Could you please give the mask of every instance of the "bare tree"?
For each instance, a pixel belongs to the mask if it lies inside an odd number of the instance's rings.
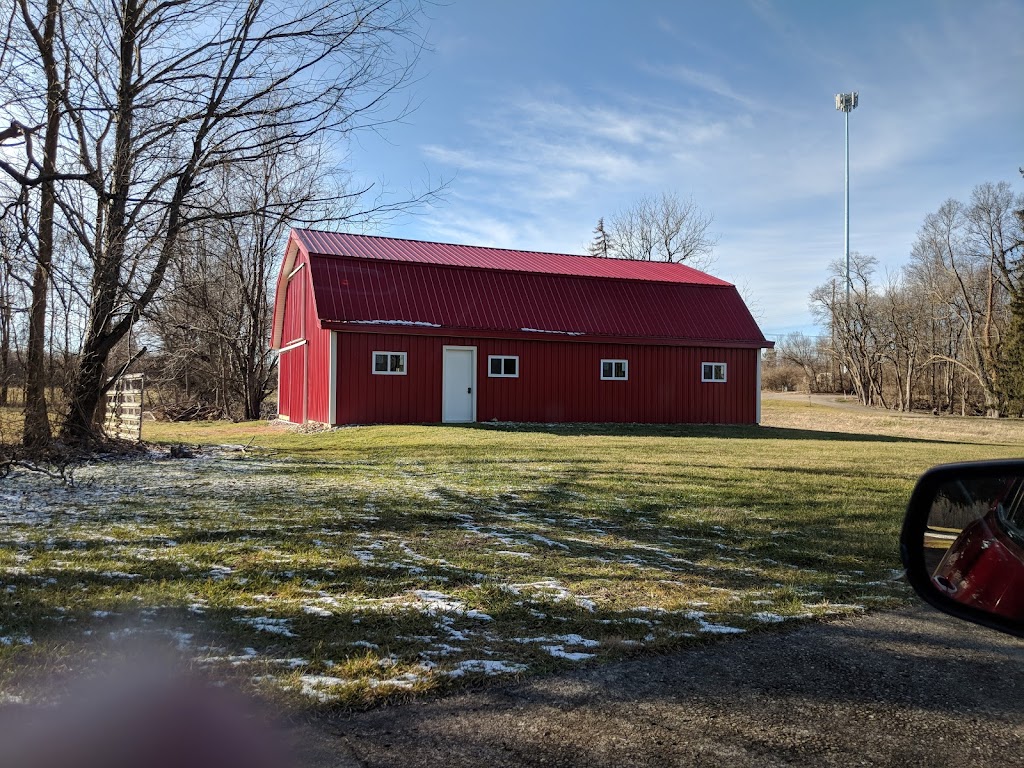
[[[783,336],[776,345],[777,357],[784,362],[797,366],[802,370],[809,393],[819,392],[819,378],[825,372],[826,362],[820,345],[815,337],[808,336],[800,332],[795,332]]]
[[[1000,340],[1007,321],[1009,295],[999,262],[988,252],[982,252],[973,241],[969,209],[956,200],[948,200],[934,213],[928,215],[913,247],[912,258],[919,272],[932,272],[936,277],[931,281],[934,289],[940,289],[932,297],[933,301],[944,301],[951,316],[961,327],[965,355],[948,355],[936,353],[937,357],[960,368],[964,374],[974,379],[981,390],[985,414],[997,418],[1001,409],[997,370]]]
[[[359,128],[376,128],[396,114],[382,112],[389,97],[408,80],[420,43],[415,34],[416,3],[399,0],[314,0],[297,4],[279,0],[120,0],[113,5],[99,0],[45,0],[43,32],[36,34],[40,0],[17,0],[23,12],[11,22],[35,44],[20,60],[28,73],[31,58],[43,61],[47,117],[41,172],[43,195],[38,236],[40,269],[47,272],[46,247],[52,248],[46,187],[53,178],[54,203],[87,262],[88,316],[61,434],[68,441],[90,440],[106,380],[104,371],[110,354],[156,298],[183,234],[204,221],[255,214],[254,209],[210,210],[203,190],[221,171],[292,151],[315,138],[341,139]],[[50,133],[51,121],[62,130]]]
[[[910,285],[898,277],[889,277],[879,296],[879,320],[882,359],[888,364],[893,377],[894,409],[907,412],[913,409],[913,396],[916,379],[927,357],[927,330],[925,324],[930,313],[926,295],[918,286]]]
[[[713,216],[703,212],[691,198],[683,199],[674,193],[663,193],[659,196],[645,196],[629,207],[617,213],[610,221],[609,235],[613,244],[612,252],[616,257],[637,260],[677,262],[685,262],[700,269],[711,265],[716,238],[710,232]]]
[[[974,187],[970,201],[964,210],[965,222],[965,239],[968,249],[979,258],[990,260],[996,267],[1003,286],[1008,293],[1013,293],[1021,283],[1020,261],[1024,256],[1024,217],[1021,212],[1024,207],[1024,195],[1014,195],[1009,184],[1005,181],[997,183],[986,182]]]
[[[58,41],[61,0],[46,0],[41,7],[26,0],[17,0],[4,35],[5,45],[0,59],[5,65],[0,77],[16,90],[10,105],[41,122],[32,129],[12,118],[9,127],[0,136],[0,142],[19,138],[25,150],[25,165],[20,169],[6,160],[0,161],[0,168],[21,187],[21,203],[26,206],[28,189],[38,186],[40,194],[34,253],[35,261],[32,280],[28,335],[26,401],[23,443],[30,449],[41,448],[50,442],[51,432],[45,397],[45,356],[47,297],[51,278],[57,198],[58,154],[62,102],[67,82],[67,67],[61,67]],[[37,158],[33,150],[33,133],[43,130],[42,158]],[[32,71],[41,69],[34,83]],[[33,96],[42,108],[32,105]]]
[[[16,259],[19,242],[10,218],[0,218],[0,407],[9,405],[10,386],[12,381],[12,353],[16,345],[16,335],[15,316],[16,304],[24,304],[23,289],[18,277],[19,266]]]
[[[861,403],[865,405],[886,405],[883,389],[883,341],[881,337],[879,320],[880,306],[879,298],[873,281],[877,260],[873,257],[854,252],[851,256],[851,278],[852,286],[849,303],[845,293],[844,266],[837,262],[832,264],[830,280],[811,293],[812,311],[820,322],[829,328],[833,341],[833,349],[841,368],[849,377]]]
[[[841,377],[848,378],[863,404],[891,404],[895,409],[910,410],[923,401],[937,414],[943,411],[998,416],[1010,400],[1021,410],[1024,375],[1023,321],[1014,330],[1010,318],[1024,310],[1024,196],[1014,194],[1007,183],[985,183],[975,187],[968,202],[949,200],[926,217],[905,267],[879,287],[875,279],[875,260],[852,254],[853,289],[850,303],[845,300],[842,275],[834,264],[830,280],[811,293],[812,311],[828,330]]]
[[[214,218],[197,224],[185,234],[170,267],[163,296],[151,308],[149,324],[161,342],[164,380],[182,394],[185,405],[199,413],[216,412],[233,419],[259,419],[264,401],[273,389],[276,373],[276,356],[268,347],[271,325],[273,280],[289,225],[302,219],[325,223],[338,222],[356,213],[343,191],[343,180],[331,177],[323,153],[311,149],[298,156],[268,156],[238,169],[224,169],[210,186],[210,210],[258,210],[266,213],[243,217]]]

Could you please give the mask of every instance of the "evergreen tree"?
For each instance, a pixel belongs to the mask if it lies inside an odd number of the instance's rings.
[[[609,257],[613,255],[614,245],[612,240],[605,228],[603,216],[599,219],[594,231],[594,238],[587,248],[589,254],[593,256],[605,257]]]
[[[998,372],[1000,388],[1006,400],[1009,412],[1019,414],[1024,412],[1024,293],[1015,290],[1010,302],[1011,318],[1001,345],[998,366]]]
[[[1010,280],[1010,300],[1009,304],[1010,320],[1001,344],[997,369],[1001,391],[1006,401],[1009,412],[1024,416],[1024,277],[1022,260],[1019,256],[1017,262],[1010,270],[1010,275],[1014,278]],[[1024,231],[1024,208],[1013,211],[1018,223],[1016,248],[1023,245],[1021,238]],[[1024,176],[1024,167],[1020,171]]]

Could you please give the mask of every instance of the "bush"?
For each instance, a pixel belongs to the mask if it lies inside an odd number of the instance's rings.
[[[762,370],[762,389],[770,391],[794,391],[798,389],[804,389],[804,374],[801,368],[794,365],[784,364]]]

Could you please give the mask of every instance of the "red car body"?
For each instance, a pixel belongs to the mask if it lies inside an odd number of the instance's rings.
[[[939,589],[957,601],[1008,618],[1018,620],[1024,617],[1024,547],[1008,532],[1000,516],[1001,507],[997,503],[989,513],[964,528],[941,560],[932,577]]]

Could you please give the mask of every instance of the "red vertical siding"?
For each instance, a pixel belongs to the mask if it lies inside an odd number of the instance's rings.
[[[307,350],[305,345],[300,343],[296,346],[280,353],[278,362],[280,373],[280,385],[278,395],[278,410],[280,415],[295,423],[303,423],[305,419],[305,378]],[[306,277],[310,271],[307,264],[288,281],[285,291],[285,310],[281,342],[283,347],[304,340],[304,326],[307,321],[306,302],[308,292]],[[295,265],[297,268],[302,262],[300,256]]]
[[[295,423],[303,423],[304,376],[306,347],[302,345],[291,349],[280,354],[278,362],[280,373],[280,387],[278,395],[278,407],[280,415]]]
[[[308,351],[306,382],[308,389],[307,414],[307,420],[325,423],[329,422],[330,341],[330,331],[316,329],[308,333],[309,344]]]
[[[308,280],[304,279],[309,273],[308,267],[304,267],[300,272],[296,273],[287,285],[285,299],[285,309],[282,340],[282,345],[286,345],[303,337],[303,330],[304,310],[306,303],[307,288]]]
[[[596,344],[564,341],[499,340],[452,336],[413,336],[386,334],[338,333],[337,423],[429,423],[441,421],[442,348],[446,345],[477,346],[477,418],[481,421],[694,423],[754,423],[756,416],[756,367],[759,350],[745,349]],[[407,352],[409,373],[403,376],[373,375],[371,367],[372,351]],[[489,378],[487,364],[488,355],[515,355],[519,357],[519,378]],[[626,382],[600,380],[600,359],[628,359],[630,376]],[[701,383],[702,362],[726,362],[726,383]]]
[[[307,284],[307,297],[305,305],[305,336],[308,341],[305,383],[307,390],[307,401],[306,420],[324,423],[329,423],[330,338],[331,332],[320,328],[308,270],[305,269],[304,280]]]
[[[294,274],[287,286],[282,342],[284,346],[297,341],[306,340],[304,344],[282,353],[279,362],[281,373],[279,399],[279,413],[296,423],[308,421],[329,422],[330,331],[320,329],[310,281],[310,271],[307,265]]]

